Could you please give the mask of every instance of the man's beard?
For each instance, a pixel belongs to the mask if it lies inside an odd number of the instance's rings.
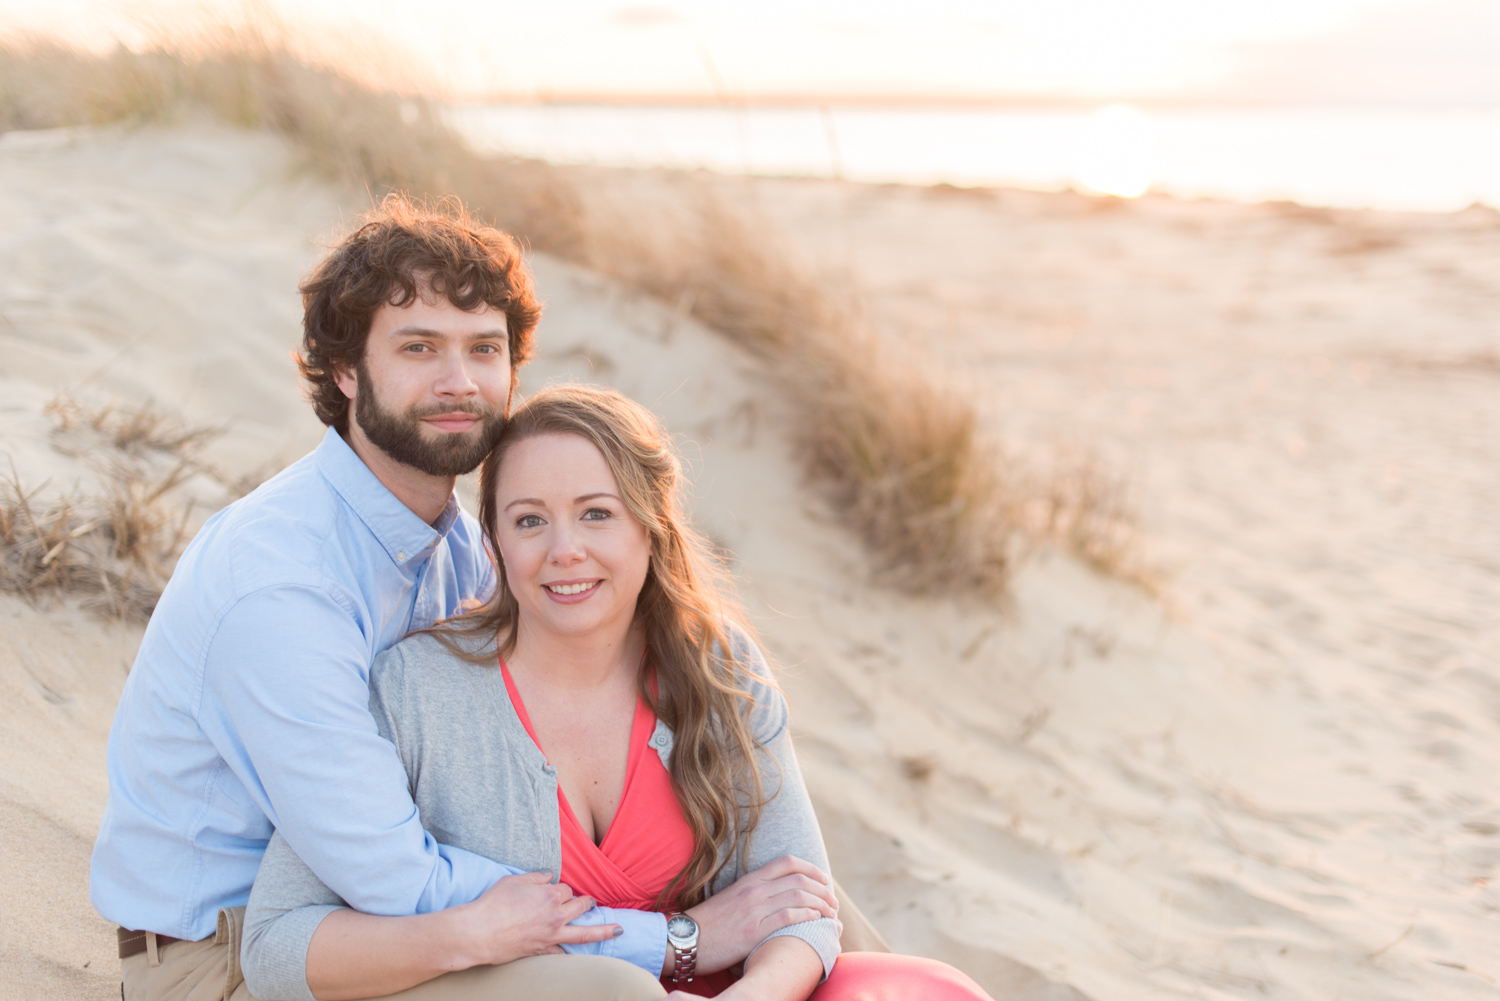
[[[372,382],[361,367],[358,373],[360,391],[356,394],[354,418],[367,439],[393,460],[434,476],[459,476],[474,470],[492,449],[504,429],[505,417],[499,409],[475,402],[431,405],[411,408],[402,413],[385,409],[376,397]],[[479,423],[467,432],[444,434],[435,441],[423,435],[421,418],[447,413],[465,413],[479,418]]]

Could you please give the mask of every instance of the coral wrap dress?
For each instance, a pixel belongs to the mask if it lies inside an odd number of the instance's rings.
[[[560,880],[576,894],[588,895],[604,906],[657,911],[659,895],[688,862],[693,850],[692,835],[672,788],[670,776],[649,741],[657,721],[645,699],[638,699],[632,724],[625,784],[620,804],[609,828],[597,845],[583,829],[559,784],[558,793],[562,847]],[[811,1001],[992,1001],[970,978],[949,965],[919,957],[864,952],[841,954],[828,978],[810,994]],[[735,980],[727,970],[678,985],[664,977],[664,988],[712,998]],[[545,756],[509,670],[502,660],[500,665],[508,693],[523,726]]]

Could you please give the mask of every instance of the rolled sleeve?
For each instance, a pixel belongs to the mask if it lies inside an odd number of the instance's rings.
[[[618,924],[624,929],[621,936],[584,946],[563,946],[570,953],[595,952],[600,955],[620,959],[642,968],[654,976],[659,976],[664,966],[667,946],[666,916],[659,912],[601,907],[597,907],[571,923],[575,925]]]
[[[787,926],[769,935],[756,948],[777,937],[796,937],[808,943],[817,953],[823,965],[823,980],[828,977],[840,952],[839,940],[842,933],[842,924],[836,920],[829,918],[820,918],[814,920]]]

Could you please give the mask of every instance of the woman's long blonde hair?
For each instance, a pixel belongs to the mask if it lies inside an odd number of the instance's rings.
[[[689,527],[680,509],[681,463],[664,428],[649,410],[615,391],[581,384],[549,388],[528,399],[512,416],[496,446],[481,466],[480,523],[495,562],[498,584],[487,604],[432,631],[454,652],[472,658],[473,645],[452,643],[454,633],[482,639],[496,636],[501,656],[510,655],[516,642],[518,606],[499,556],[496,485],[507,452],[521,441],[544,434],[573,434],[597,446],[612,472],[627,510],[650,533],[650,567],[637,601],[634,620],[644,633],[647,651],[638,679],[640,693],[675,734],[670,771],[673,788],[694,839],[691,860],[663,892],[659,903],[686,908],[702,901],[723,863],[744,846],[759,819],[764,793],[754,762],[757,747],[748,722],[754,699],[741,685],[753,668],[736,649],[726,626],[731,617],[748,636],[748,628],[733,601],[729,581],[711,547]],[[653,696],[647,679],[654,668],[658,692]]]

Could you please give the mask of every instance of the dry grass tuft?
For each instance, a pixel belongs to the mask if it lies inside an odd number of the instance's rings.
[[[0,590],[38,599],[50,594],[83,596],[88,607],[108,615],[141,622],[148,620],[168,577],[186,527],[186,514],[176,520],[177,530],[168,535],[166,529],[171,523],[158,504],[163,485],[129,478],[112,485],[110,496],[100,503],[68,498],[38,505],[35,491],[25,492],[13,473],[3,484],[6,494],[0,497]]]
[[[84,457],[98,467],[102,496],[38,500],[44,486],[26,490],[13,468],[0,485],[0,590],[38,600],[50,595],[82,595],[86,606],[110,616],[143,622],[149,618],[187,538],[192,502],[176,502],[170,495],[192,477],[209,471],[198,462],[197,452],[218,430],[188,427],[149,404],[131,410],[109,405],[92,411],[67,398],[57,398],[44,409],[54,422],[54,448]]]
[[[87,429],[117,450],[134,456],[153,451],[189,458],[196,455],[202,447],[223,433],[219,428],[189,428],[175,417],[160,410],[150,401],[134,409],[120,410],[112,403],[90,411],[71,397],[60,395],[44,405],[43,412],[54,420],[55,429],[54,445],[58,445],[57,436],[65,436]]]
[[[1086,452],[1063,452],[1045,473],[1033,473],[1017,492],[1014,519],[1033,540],[1052,541],[1100,573],[1134,584],[1153,594],[1161,588],[1160,574],[1143,560],[1138,519],[1130,495],[1129,480],[1122,474],[1109,470],[1096,455]]]
[[[253,29],[221,27],[191,39],[94,58],[43,42],[0,46],[0,128],[37,128],[90,123],[168,121],[203,109],[235,126],[272,128],[298,145],[316,170],[366,186],[375,198],[392,189],[428,196],[458,195],[472,210],[541,249],[595,269],[667,302],[759,355],[778,386],[809,477],[847,517],[870,549],[884,580],[915,591],[1001,592],[1021,534],[1040,530],[1105,572],[1119,573],[1130,545],[1129,516],[1117,495],[1086,478],[1063,479],[1040,493],[1045,517],[1022,518],[1016,480],[978,433],[972,408],[863,328],[856,310],[807,277],[754,219],[679,176],[667,184],[671,197],[603,198],[587,172],[516,159],[481,159],[470,150],[430,102],[379,90],[296,56],[286,41]],[[146,444],[172,432],[144,426],[121,435]]]

